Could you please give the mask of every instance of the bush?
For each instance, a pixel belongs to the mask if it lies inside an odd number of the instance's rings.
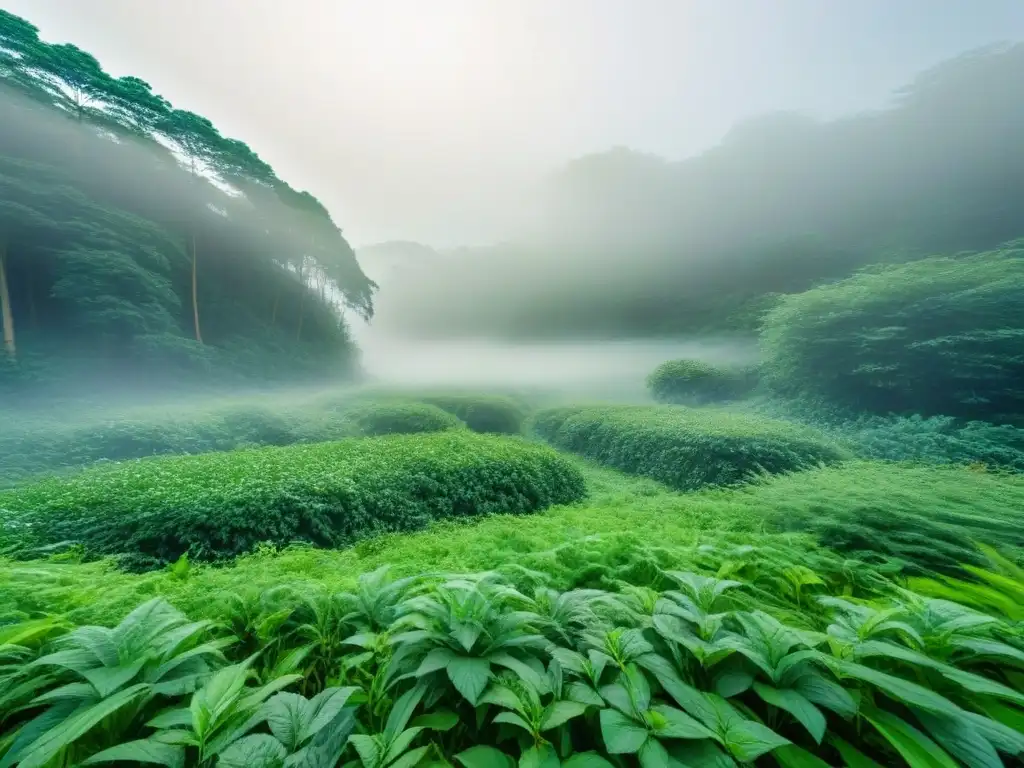
[[[355,432],[367,436],[377,436],[393,434],[409,434],[439,432],[462,427],[462,423],[458,418],[436,406],[423,403],[382,402],[360,405],[341,412],[342,421],[348,421],[353,427]]]
[[[819,396],[839,405],[879,413],[946,415],[997,422],[1024,417],[1024,241],[1017,241],[998,251],[948,258],[934,258],[866,270],[846,280],[788,297],[767,314],[762,337],[767,383],[782,394]]]
[[[500,512],[519,515],[584,497],[584,480],[578,470],[549,448],[514,440],[462,433],[347,440],[333,443],[147,459],[88,469],[66,480],[50,479],[0,492],[3,525],[0,529],[0,551],[13,544],[23,552],[32,547],[78,541],[89,554],[129,554],[165,563],[187,552],[192,559],[211,561],[234,557],[265,541],[280,545],[301,540],[322,547],[337,547],[380,533],[422,528],[431,520],[468,517]]]
[[[460,394],[417,395],[418,400],[438,407],[456,416],[474,432],[500,434],[521,434],[526,416],[526,410],[512,398],[496,395]]]
[[[536,432],[556,446],[583,455],[620,470],[652,478],[679,490],[691,490],[707,485],[729,485],[744,481],[759,473],[781,473],[844,459],[844,453],[812,430],[775,421],[718,410],[707,410],[670,406],[596,406],[557,408],[540,412],[534,422]]]
[[[742,369],[718,367],[699,360],[682,359],[669,361],[658,366],[647,378],[647,386],[654,400],[665,403],[697,405],[738,399],[749,393],[753,387],[754,379],[752,372]]]

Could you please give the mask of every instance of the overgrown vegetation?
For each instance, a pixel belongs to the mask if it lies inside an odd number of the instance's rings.
[[[46,618],[5,626],[0,678],[8,683],[0,705],[6,763],[30,768],[58,760],[100,764],[119,761],[260,768],[285,762],[331,767],[348,758],[365,767],[438,761],[466,766],[530,763],[604,766],[630,760],[714,764],[751,763],[770,755],[783,766],[925,762],[995,766],[1024,752],[1024,736],[1015,727],[1024,695],[1013,688],[1021,652],[1019,629],[998,617],[898,590],[876,573],[795,569],[767,550],[710,550],[695,553],[697,571],[654,568],[607,589],[551,590],[543,573],[522,573],[512,582],[496,573],[422,576],[394,581],[384,569],[364,575],[352,593],[310,593],[284,585],[270,593],[232,596],[218,606],[221,623],[193,622],[160,599],[149,600],[112,628],[69,626]]]
[[[844,281],[788,296],[767,314],[763,335],[766,380],[778,391],[790,395],[812,394],[838,405],[882,413],[956,416],[991,421],[1019,421],[1024,411],[1024,355],[1022,351],[1024,307],[1024,242],[1018,241],[992,252],[922,260],[900,265],[866,270]]]
[[[368,436],[438,432],[459,428],[464,425],[457,417],[439,407],[423,403],[372,403],[364,405],[357,405],[342,412],[343,418],[351,423],[359,433]]]
[[[4,510],[0,543],[29,554],[33,548],[77,543],[90,554],[124,554],[138,568],[174,561],[185,553],[195,560],[221,560],[252,550],[260,541],[283,545],[299,540],[326,547],[342,546],[372,535],[421,528],[431,520],[499,513],[521,514],[580,499],[584,493],[583,479],[573,466],[546,447],[511,439],[451,433],[426,436],[404,436],[176,457],[159,457],[86,470],[67,479],[45,479],[0,493],[0,509]]]
[[[556,446],[596,460],[611,467],[657,480],[679,490],[690,490],[709,485],[730,485],[749,480],[761,473],[783,473],[841,460],[844,452],[813,431],[782,422],[725,411],[666,406],[582,406],[550,409],[538,412],[533,423],[537,433]]]
[[[697,360],[682,359],[667,361],[658,366],[647,378],[647,387],[655,400],[665,403],[689,405],[700,405],[738,399],[748,394],[752,390],[755,380],[752,372],[744,369],[729,369]]]
[[[415,396],[417,400],[434,405],[453,414],[466,424],[471,430],[481,433],[508,434],[515,435],[522,434],[527,413],[523,405],[510,397],[498,395],[488,395],[461,393],[449,393],[445,394],[421,394]]]

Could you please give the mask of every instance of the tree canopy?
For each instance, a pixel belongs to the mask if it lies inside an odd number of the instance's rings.
[[[113,365],[161,376],[213,372],[261,377],[270,372],[323,373],[351,368],[354,350],[342,315],[345,308],[369,319],[375,285],[360,271],[354,253],[325,207],[310,193],[292,188],[243,141],[223,136],[209,119],[172,105],[138,77],[111,77],[93,56],[71,44],[46,44],[31,23],[0,9],[0,278],[4,347],[0,386],[67,376],[73,361],[96,370]]]

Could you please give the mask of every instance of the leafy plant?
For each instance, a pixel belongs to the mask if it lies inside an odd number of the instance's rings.
[[[663,362],[647,377],[646,384],[653,398],[660,402],[687,405],[699,405],[733,400],[743,397],[752,390],[756,380],[751,372],[745,369],[733,369],[716,366],[700,360],[682,359]]]

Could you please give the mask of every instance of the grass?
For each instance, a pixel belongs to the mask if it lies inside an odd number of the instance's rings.
[[[815,431],[784,422],[720,409],[700,409],[671,406],[584,406],[547,409],[536,414],[533,425],[537,433],[555,446],[590,458],[617,469],[658,480],[678,490],[691,490],[710,485],[726,486],[748,481],[758,475],[783,473],[841,460],[847,454]]]
[[[765,546],[769,542],[798,548],[797,562],[811,559],[816,548],[812,526],[790,524],[794,520],[844,519],[867,507],[879,510],[890,517],[926,518],[933,512],[944,516],[945,525],[983,515],[1006,522],[1024,510],[1024,485],[1015,479],[956,468],[905,467],[879,462],[860,462],[772,478],[737,489],[708,489],[695,493],[676,493],[657,483],[576,460],[586,479],[590,496],[579,504],[555,506],[524,519],[508,515],[494,515],[468,523],[434,522],[421,532],[379,536],[340,550],[264,547],[226,567],[192,566],[185,579],[170,571],[141,575],[119,572],[112,562],[0,561],[0,594],[8,595],[7,611],[52,611],[69,614],[74,620],[110,622],[149,596],[164,595],[189,614],[202,614],[212,595],[250,588],[268,590],[285,583],[301,583],[314,589],[350,589],[359,575],[389,564],[399,576],[433,571],[470,572],[512,567],[538,568],[550,574],[554,584],[566,589],[577,584],[586,553],[625,566],[635,548],[654,548],[680,568],[701,544]],[[979,530],[971,528],[960,534],[965,537]]]
[[[390,531],[412,531],[435,519],[476,516],[495,512],[530,513],[550,505],[578,500],[584,493],[583,479],[575,467],[549,448],[517,439],[483,436],[463,431],[426,435],[398,436],[174,457],[157,457],[89,469],[67,479],[48,479],[0,492],[0,508],[6,511],[0,542],[22,549],[79,541],[89,553],[136,555],[140,565],[172,561],[187,552],[194,559],[219,560],[247,552],[263,540],[282,545],[298,540],[325,547],[343,546],[361,538]]]

